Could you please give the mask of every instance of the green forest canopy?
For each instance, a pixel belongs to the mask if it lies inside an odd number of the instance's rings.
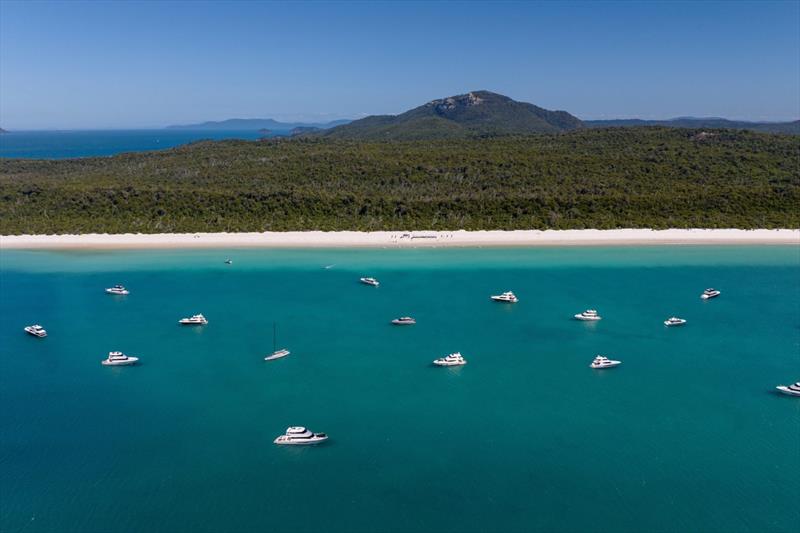
[[[580,130],[569,133],[431,141],[385,142],[318,139],[200,142],[164,151],[57,161],[0,159],[0,234],[40,233],[334,230],[573,229],[577,228],[674,227],[800,228],[800,137],[727,130],[706,131],[651,127]]]

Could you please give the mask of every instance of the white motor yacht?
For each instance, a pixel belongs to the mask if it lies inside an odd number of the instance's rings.
[[[518,303],[518,298],[510,290],[499,295],[494,295],[489,297],[493,300],[497,302],[514,303]]]
[[[800,381],[795,383],[787,386],[781,385],[775,388],[782,393],[787,395],[800,397]]]
[[[611,360],[604,356],[598,354],[589,367],[596,369],[601,369],[614,367],[620,365],[622,361]]]
[[[574,315],[574,319],[582,321],[598,321],[602,319],[598,314],[597,310],[590,309],[578,314]]]
[[[278,437],[273,442],[278,445],[309,445],[318,444],[328,440],[328,436],[324,433],[314,433],[303,427],[297,426],[287,428],[286,433]]]
[[[109,294],[118,295],[127,295],[130,293],[129,292],[124,286],[120,285],[115,285],[115,286],[108,288],[105,289],[105,292]]]
[[[677,317],[673,316],[664,321],[664,325],[668,327],[679,326],[686,324],[687,320]]]
[[[196,314],[191,317],[187,318],[182,318],[179,322],[179,324],[184,325],[206,325],[208,322],[206,318],[201,314]]]
[[[445,357],[434,360],[432,364],[439,366],[456,366],[465,365],[467,362],[459,352],[454,353],[450,354]]]
[[[136,363],[139,359],[136,357],[126,355],[121,352],[117,351],[113,351],[108,353],[108,358],[102,361],[101,360],[101,364],[107,366],[123,366],[132,365]]]
[[[708,288],[700,295],[701,299],[709,299],[714,298],[720,295],[721,293],[720,291],[712,288]]]
[[[394,325],[412,325],[416,324],[416,320],[414,318],[410,317],[401,317],[399,318],[394,319],[390,322]]]
[[[26,326],[24,329],[25,332],[33,336],[41,338],[46,337],[47,333],[45,329],[40,325],[34,324],[35,325]]]
[[[369,277],[363,277],[359,279],[361,283],[377,287],[379,286],[379,282],[375,278]]]

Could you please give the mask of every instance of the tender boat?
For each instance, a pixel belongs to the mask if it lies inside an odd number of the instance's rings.
[[[593,361],[590,365],[591,368],[596,369],[601,369],[614,367],[620,365],[622,361],[611,360],[604,356],[598,355]]]
[[[390,322],[394,325],[412,325],[416,324],[416,320],[414,318],[410,317],[401,317],[399,318],[394,319]]]
[[[712,288],[707,288],[701,295],[701,299],[709,299],[714,298],[720,295],[721,293],[720,291]]]
[[[278,445],[309,445],[318,444],[328,440],[329,437],[324,433],[313,433],[304,427],[298,426],[287,428],[286,433],[278,437],[273,442]]]
[[[136,357],[126,355],[121,352],[117,351],[113,351],[108,353],[108,358],[100,362],[105,366],[123,366],[132,365],[136,363],[139,359]]]
[[[795,383],[787,386],[781,385],[776,387],[777,390],[784,394],[792,396],[800,397],[800,381]]]
[[[229,265],[233,263],[234,262],[230,259],[226,259],[225,262],[225,264]]]
[[[273,353],[270,355],[264,358],[265,361],[269,361],[278,359],[289,355],[290,351],[286,349],[276,349],[277,344],[276,343],[276,325],[277,324],[273,323]]]
[[[582,321],[598,321],[602,319],[598,314],[597,310],[590,309],[578,314],[574,315],[574,319]]]
[[[664,321],[664,325],[668,327],[679,326],[686,324],[687,320],[677,317],[673,316]]]
[[[514,303],[518,303],[518,299],[512,291],[507,291],[500,295],[494,295],[489,297],[493,300],[497,302]]]
[[[456,366],[465,365],[467,362],[459,352],[455,352],[446,356],[447,357],[437,359],[433,361],[433,364],[439,366]]]
[[[179,324],[184,325],[206,325],[208,322],[206,318],[201,314],[196,314],[191,317],[187,318],[182,318],[179,322]]]
[[[25,332],[33,336],[41,338],[46,337],[47,333],[45,329],[40,325],[34,324],[35,325],[26,326],[24,329]]]
[[[109,294],[118,295],[127,295],[130,293],[129,292],[124,286],[120,285],[115,285],[115,286],[108,288],[105,289],[105,292]]]
[[[361,283],[377,287],[379,286],[379,282],[375,278],[369,277],[363,277],[359,279]]]

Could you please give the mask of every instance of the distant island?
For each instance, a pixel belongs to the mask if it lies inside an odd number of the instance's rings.
[[[0,134],[4,134],[9,132],[8,131],[2,128],[0,128]]]
[[[170,125],[165,129],[180,130],[198,130],[221,131],[258,131],[263,129],[288,134],[292,129],[300,127],[311,127],[319,129],[326,129],[349,123],[349,119],[343,119],[322,123],[299,123],[295,122],[291,123],[281,122],[271,119],[261,119],[257,118],[249,119],[241,119],[237,118],[220,121],[210,121],[196,124],[176,125]]]

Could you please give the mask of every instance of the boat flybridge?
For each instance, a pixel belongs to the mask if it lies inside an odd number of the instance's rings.
[[[664,325],[668,327],[679,326],[686,324],[687,320],[677,317],[673,316],[664,321]]]
[[[399,318],[394,319],[390,322],[394,325],[412,325],[416,324],[416,320],[414,318],[410,317],[401,317]]]
[[[26,326],[24,329],[25,332],[33,336],[41,338],[46,337],[47,333],[45,329],[40,325],[34,324],[35,325]]]
[[[264,360],[267,361],[275,360],[289,355],[291,352],[285,348],[281,349],[277,349],[276,338],[276,325],[277,324],[273,323],[273,351],[271,355],[265,357]]]
[[[379,283],[377,279],[370,277],[363,277],[359,279],[361,283],[377,287],[379,286]]]
[[[105,366],[123,366],[132,365],[139,361],[140,358],[126,355],[119,351],[113,351],[108,353],[108,358],[100,362]]]
[[[191,317],[187,318],[183,318],[179,320],[179,324],[184,325],[204,325],[208,324],[208,320],[201,314],[196,314]]]
[[[717,297],[721,294],[721,291],[712,288],[708,288],[700,295],[701,299],[709,299]]]
[[[602,319],[598,314],[597,310],[590,309],[578,314],[575,314],[574,317],[576,320],[585,321],[598,321]]]
[[[116,295],[128,295],[129,291],[123,286],[118,284],[119,285],[115,285],[112,287],[104,289],[106,293]]]
[[[510,290],[499,295],[490,296],[490,299],[497,302],[514,303],[518,303],[518,298]]]
[[[318,444],[328,440],[329,437],[324,433],[315,433],[310,431],[306,428],[301,426],[288,427],[285,434],[277,437],[274,441],[275,444],[280,445],[309,445]]]
[[[775,388],[782,393],[787,395],[800,397],[800,381],[795,383],[787,386],[781,385]]]
[[[434,360],[433,364],[437,366],[458,366],[467,364],[467,362],[459,352],[454,353],[450,354],[445,357]]]
[[[614,367],[620,365],[622,361],[611,360],[606,357],[598,354],[590,365],[591,368],[596,369],[601,369]]]

